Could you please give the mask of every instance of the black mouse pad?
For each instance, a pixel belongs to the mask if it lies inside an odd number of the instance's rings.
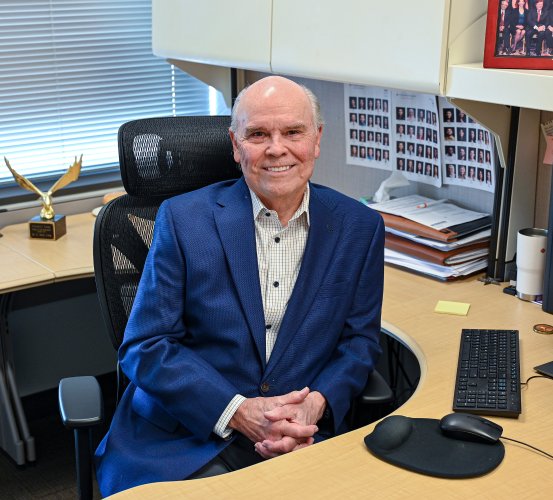
[[[439,425],[439,420],[433,419],[411,418],[397,415],[388,417],[376,425],[375,430],[364,438],[365,445],[377,457],[390,463],[409,470],[428,475],[446,478],[467,478],[479,476],[488,473],[499,465],[503,459],[505,451],[501,441],[492,444],[459,440],[445,436],[441,431]]]

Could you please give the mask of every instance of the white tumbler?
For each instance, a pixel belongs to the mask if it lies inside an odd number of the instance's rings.
[[[547,230],[536,228],[526,228],[518,231],[517,240],[517,252],[516,256],[517,274],[516,287],[517,297],[523,300],[533,301],[543,294],[544,273],[547,251]]]

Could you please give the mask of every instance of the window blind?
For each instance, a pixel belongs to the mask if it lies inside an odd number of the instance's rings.
[[[117,129],[123,122],[143,117],[191,114],[210,114],[210,88],[175,68],[151,53],[151,0],[1,0],[0,5],[0,157],[7,157],[12,167],[23,175],[39,177],[64,171],[72,164],[74,157],[83,154],[83,172],[117,166]],[[14,180],[1,158],[0,183]]]

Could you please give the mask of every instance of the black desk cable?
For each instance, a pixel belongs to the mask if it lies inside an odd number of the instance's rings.
[[[534,376],[530,376],[525,382],[521,382],[521,384],[519,385],[523,386],[527,385],[530,380],[537,378],[546,378],[550,379],[550,377],[543,375],[532,375]]]
[[[501,440],[502,439],[514,442],[530,448],[546,456],[551,459],[553,459],[553,455],[550,454],[542,450],[527,443],[511,438],[505,436],[501,436]],[[537,378],[544,378],[551,379],[550,377],[543,375],[533,375],[528,378],[525,382],[521,382],[521,386],[527,386],[530,380]]]
[[[527,443],[511,438],[503,436],[501,436],[501,439],[508,440],[522,445],[530,448],[546,456],[551,459],[553,459],[553,455],[550,454],[542,450]]]

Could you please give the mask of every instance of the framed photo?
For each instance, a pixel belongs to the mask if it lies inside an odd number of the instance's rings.
[[[489,68],[538,69],[553,69],[553,10],[553,2],[546,0],[488,0],[488,7],[483,66]]]

